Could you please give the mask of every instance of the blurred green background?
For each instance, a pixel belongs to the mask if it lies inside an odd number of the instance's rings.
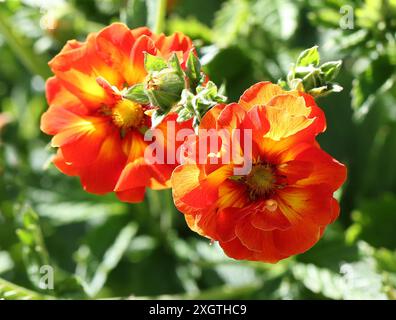
[[[48,162],[54,151],[49,146],[50,138],[39,131],[39,118],[47,107],[44,95],[44,81],[50,74],[47,63],[62,47],[69,38],[84,39],[87,35],[114,21],[123,21],[131,27],[154,24],[151,18],[155,12],[155,0],[52,0],[0,0],[0,296],[8,299],[83,298],[221,298],[281,299],[396,299],[396,0],[345,1],[341,0],[180,0],[168,1],[166,32],[181,31],[193,38],[210,78],[218,84],[225,83],[230,101],[235,101],[248,86],[260,80],[276,81],[285,76],[301,50],[319,44],[323,61],[341,59],[345,62],[337,80],[345,91],[317,100],[328,118],[328,130],[318,138],[323,148],[348,166],[348,181],[337,195],[341,202],[342,211],[339,220],[328,228],[323,239],[307,253],[285,260],[275,265],[233,260],[226,257],[216,245],[188,230],[182,215],[174,209],[169,192],[149,192],[145,203],[134,205],[121,204],[114,196],[95,196],[83,192],[78,179],[62,175]],[[44,289],[42,282],[45,270],[40,269],[44,264],[54,268],[54,289]],[[347,22],[342,29],[339,21]]]

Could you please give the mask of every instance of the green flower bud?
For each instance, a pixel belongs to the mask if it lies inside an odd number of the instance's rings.
[[[309,93],[315,97],[323,96],[333,92],[338,92],[342,90],[342,87],[332,82],[338,74],[342,65],[342,61],[331,61],[320,65],[320,57],[317,46],[303,51],[299,56],[296,62],[292,67],[287,76],[287,84],[290,89]],[[282,86],[286,87],[285,81]]]
[[[157,106],[162,110],[166,112],[170,110],[174,105],[180,101],[182,91],[185,87],[185,81],[182,75],[178,71],[171,68],[166,68],[159,71],[154,71],[150,73],[146,79],[145,84],[145,92],[149,99],[151,105]]]
[[[321,71],[324,75],[326,81],[331,81],[336,78],[340,70],[342,65],[342,61],[340,60],[336,61],[332,61],[322,64],[322,66],[320,68]]]

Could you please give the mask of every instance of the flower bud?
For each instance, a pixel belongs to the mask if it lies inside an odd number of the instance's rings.
[[[145,91],[150,101],[150,105],[157,106],[164,111],[169,111],[176,103],[180,101],[182,92],[185,87],[185,81],[178,71],[171,68],[166,68],[160,71],[155,71],[150,74],[147,78],[145,84]]]
[[[342,61],[331,61],[320,65],[320,55],[318,51],[318,46],[313,47],[303,51],[299,56],[296,62],[292,67],[287,77],[287,86],[292,90],[296,90],[308,93],[315,97],[323,96],[333,92],[338,92],[342,90],[342,87],[332,82],[338,74],[342,65]]]

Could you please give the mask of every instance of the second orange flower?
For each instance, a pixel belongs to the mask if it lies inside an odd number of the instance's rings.
[[[218,242],[228,256],[237,259],[255,260],[267,262],[276,262],[287,257],[304,252],[314,245],[321,237],[326,227],[338,217],[339,205],[332,195],[345,181],[347,168],[321,149],[314,137],[326,129],[325,116],[311,96],[295,91],[283,91],[279,86],[266,82],[261,82],[248,89],[237,104],[219,105],[209,111],[202,120],[199,130],[207,132],[185,142],[184,147],[185,163],[176,168],[172,177],[172,183],[175,205],[183,213],[190,228],[200,234]],[[236,169],[240,168],[248,161],[251,165],[250,171],[243,173],[236,173]],[[231,147],[235,156],[229,161],[223,161],[225,155]],[[217,141],[217,149],[206,148],[211,141]],[[230,143],[223,138],[222,132],[233,138]],[[251,134],[249,140],[240,133],[248,130]],[[252,151],[246,154],[246,147],[249,143]]]

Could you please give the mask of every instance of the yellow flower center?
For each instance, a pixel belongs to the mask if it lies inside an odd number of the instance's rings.
[[[134,127],[139,127],[143,119],[144,115],[143,109],[141,105],[136,103],[129,100],[123,99],[118,102],[112,109],[112,118],[115,125],[123,129]]]
[[[249,186],[251,198],[255,198],[258,196],[265,196],[269,195],[275,186],[276,181],[276,177],[270,165],[266,164],[258,164],[253,167],[250,173],[246,177],[246,184]]]

